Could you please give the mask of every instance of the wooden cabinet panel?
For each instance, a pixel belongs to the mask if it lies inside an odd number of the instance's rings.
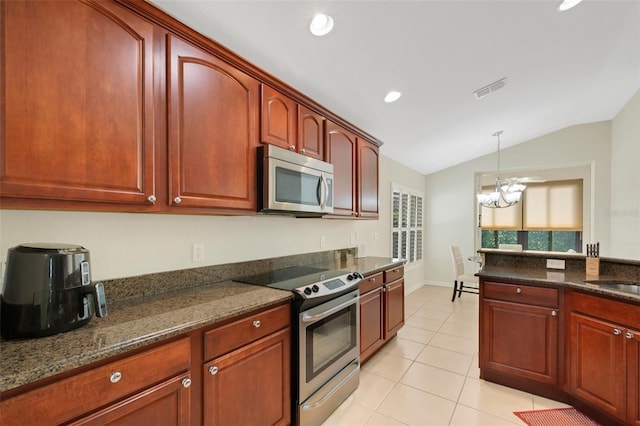
[[[166,426],[190,426],[190,404],[191,386],[185,386],[185,380],[189,380],[189,373],[173,378],[125,400],[108,407],[80,420],[70,423],[72,425],[89,425],[102,426],[108,424],[116,424],[120,426],[136,426],[143,425]]]
[[[383,288],[380,287],[369,292],[360,298],[360,356],[361,362],[365,361],[375,353],[384,343],[385,332],[384,327],[384,307]]]
[[[11,424],[59,424],[128,395],[142,390],[154,384],[190,370],[190,340],[185,338],[180,340],[104,365],[2,401],[0,405],[3,420]]]
[[[626,348],[627,384],[627,419],[630,424],[636,426],[640,426],[640,330],[625,330]]]
[[[625,367],[624,338],[620,329],[617,325],[581,314],[572,312],[570,316],[571,337],[570,360],[571,364],[570,373],[570,388],[572,393],[593,406],[609,414],[619,418],[625,418]]]
[[[549,308],[492,300],[482,299],[482,306],[480,356],[480,367],[540,382],[554,384],[558,384],[558,341],[559,325],[557,312]]]
[[[324,160],[325,123],[326,119],[322,115],[317,113],[302,105],[298,105],[298,149],[300,153],[320,160]]]
[[[204,387],[203,425],[288,425],[291,419],[290,382],[290,329],[286,328],[204,365],[203,377]]]
[[[388,339],[394,336],[401,329],[404,324],[404,280],[401,279],[385,285],[385,339]]]
[[[398,280],[399,279],[403,277],[404,273],[404,268],[405,267],[402,266],[395,268],[384,271],[384,282],[387,283]]]
[[[522,285],[501,283],[484,282],[484,297],[490,299],[502,300],[541,306],[559,307],[559,291],[555,288],[549,288],[526,285]]]
[[[256,167],[256,148],[258,143],[259,82],[215,56],[170,35],[167,41],[168,56],[170,65],[168,72],[168,130],[170,201],[173,206],[204,207],[231,209],[257,210]]]
[[[154,25],[114,3],[104,2],[56,1],[11,1],[2,3],[2,46],[3,82],[0,86],[1,109],[0,152],[0,194],[4,197],[142,204],[150,204],[146,198],[154,194],[154,85],[153,61]]]
[[[366,277],[362,279],[359,285],[359,292],[361,295],[366,293],[372,290],[382,286],[384,284],[383,273],[381,272]]]
[[[290,305],[287,304],[251,315],[247,317],[209,331],[205,332],[204,339],[204,359],[208,360],[221,355],[267,335],[271,333],[286,327],[290,324],[291,318]]]
[[[363,139],[357,138],[357,156],[358,162],[357,166],[358,176],[358,209],[359,217],[372,218],[377,218],[379,215],[379,150],[377,146]]]
[[[355,185],[356,181],[356,136],[352,133],[348,131],[328,120],[326,123],[326,154],[327,156],[326,161],[334,165],[334,216],[348,216],[352,217],[356,216],[356,189]]]
[[[288,150],[296,150],[297,106],[296,102],[267,85],[262,84],[261,114],[261,142],[276,145]]]

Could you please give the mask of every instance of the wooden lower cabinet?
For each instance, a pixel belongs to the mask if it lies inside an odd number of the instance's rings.
[[[572,311],[570,315],[570,375],[569,390],[575,397],[602,412],[631,425],[640,425],[640,331],[632,328],[627,324],[636,324],[640,316],[638,307],[579,293],[572,295]]]
[[[387,341],[394,337],[404,324],[404,290],[403,267],[398,267],[366,277],[360,284],[360,361],[364,362],[377,352]]]
[[[479,359],[482,377],[488,373],[497,373],[557,386],[559,377],[559,299],[557,289],[518,285],[507,283],[484,282],[481,298],[480,352]]]

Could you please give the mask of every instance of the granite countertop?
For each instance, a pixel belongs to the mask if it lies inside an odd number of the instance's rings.
[[[596,284],[584,282],[587,280],[614,280],[626,281],[628,280],[614,275],[601,275],[596,278],[587,277],[584,271],[558,270],[552,270],[541,268],[529,267],[484,265],[486,266],[479,272],[476,275],[486,279],[505,279],[516,283],[520,282],[524,283],[529,282],[544,284],[560,285],[604,295],[626,301],[640,303],[640,294],[621,291]]]
[[[111,303],[108,307],[108,316],[104,318],[93,318],[87,325],[68,332],[42,338],[7,340],[0,340],[0,391],[4,391],[128,351],[253,311],[281,303],[291,299],[291,292],[228,281],[140,298]]]
[[[330,269],[343,270],[350,272],[359,272],[366,276],[374,274],[394,267],[398,267],[404,265],[406,261],[403,259],[399,259],[383,257],[367,256],[369,257],[340,259],[335,261],[324,262],[319,265]]]

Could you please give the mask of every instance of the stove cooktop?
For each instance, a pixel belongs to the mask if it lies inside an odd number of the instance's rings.
[[[234,278],[234,281],[257,285],[267,286],[273,288],[292,291],[298,288],[302,287],[340,276],[345,274],[345,271],[336,271],[316,267],[302,266],[297,266],[263,273],[250,276]]]

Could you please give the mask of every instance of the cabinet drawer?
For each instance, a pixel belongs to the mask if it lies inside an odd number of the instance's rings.
[[[189,337],[179,340],[87,371],[3,401],[0,407],[3,420],[10,424],[15,420],[19,424],[59,424],[125,396],[144,389],[170,377],[189,370],[191,345]]]
[[[395,268],[384,271],[384,282],[387,283],[397,280],[403,277],[404,273],[404,266],[400,266]]]
[[[290,323],[290,305],[288,304],[254,314],[226,325],[207,331],[204,336],[204,357],[206,361],[240,347],[283,328],[287,327]]]
[[[359,286],[359,290],[360,294],[368,293],[367,292],[379,287],[384,284],[383,276],[382,272],[366,277],[360,282]]]
[[[559,303],[559,294],[558,289],[525,285],[507,284],[503,283],[485,282],[483,289],[484,298],[536,305],[544,306],[557,307]]]

